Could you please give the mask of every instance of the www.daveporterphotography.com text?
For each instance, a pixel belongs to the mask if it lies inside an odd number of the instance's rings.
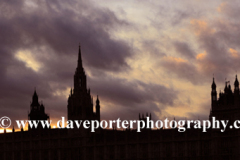
[[[203,121],[197,120],[170,120],[167,118],[163,120],[158,120],[154,121],[152,120],[148,117],[147,116],[145,120],[122,120],[119,118],[115,120],[100,120],[102,121],[94,120],[66,120],[65,117],[60,118],[62,119],[57,121],[57,128],[63,128],[72,129],[77,128],[77,129],[81,128],[90,129],[92,133],[96,131],[95,130],[99,128],[106,129],[133,129],[135,128],[137,132],[141,132],[142,129],[171,129],[176,128],[180,132],[185,132],[186,130],[191,128],[196,129],[202,129],[202,132],[207,132],[207,129],[220,129],[221,132],[224,132],[228,126],[231,130],[232,128],[239,129],[240,127],[240,120],[238,120],[234,121],[232,125],[229,124],[229,120],[218,120],[214,117],[213,116],[211,120],[201,120]],[[16,120],[17,127],[20,128],[25,128],[28,124],[28,127],[33,128],[38,128],[40,124],[41,128],[51,128],[52,124],[52,120]],[[3,124],[3,122],[0,122],[1,123]]]

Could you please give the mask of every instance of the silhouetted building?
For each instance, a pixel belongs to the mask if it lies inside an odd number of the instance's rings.
[[[211,129],[203,134],[202,129],[191,129],[179,133],[177,129],[162,129],[158,130],[144,129],[140,133],[133,129],[119,130],[111,129],[99,129],[93,133],[85,129],[74,130],[68,129],[44,129],[15,132],[13,128],[13,133],[6,133],[0,134],[0,160],[68,160],[72,159],[77,160],[157,160],[204,160],[213,160],[240,159],[239,147],[240,137],[240,131],[235,129],[228,129],[223,133],[218,130]],[[79,51],[78,63],[74,77],[74,87],[70,92],[68,100],[68,120],[74,120],[78,119],[87,120],[100,120],[100,102],[98,97],[96,101],[95,112],[93,110],[93,99],[90,93],[90,89],[87,89],[87,82],[85,73],[82,64],[80,46]],[[232,92],[229,82],[226,82],[226,86],[223,93],[219,92],[219,98],[217,98],[217,87],[213,78],[212,90],[211,94],[212,98],[212,104],[209,119],[214,116],[218,119],[228,119],[232,121],[240,118],[240,108],[239,83],[236,76],[234,87],[234,92]],[[31,111],[28,116],[30,120],[50,119],[44,110],[44,106],[39,104],[37,94],[35,90],[31,106]],[[139,115],[139,119],[146,121],[146,117]]]
[[[218,99],[217,97],[216,85],[215,83],[213,78],[211,97],[212,105],[209,118],[211,119],[211,117],[215,117],[218,119],[229,120],[231,123],[236,120],[240,118],[240,100],[239,87],[239,83],[237,77],[237,75],[234,84],[234,92],[232,92],[231,86],[229,81],[225,82],[225,85],[224,92],[221,92],[220,90],[219,97]]]
[[[30,113],[28,115],[28,119],[31,120],[49,120],[49,116],[45,113],[45,108],[43,104],[41,102],[41,106],[38,100],[38,96],[36,92],[36,90],[35,90],[33,95],[32,100],[30,107]],[[37,129],[41,129],[42,126],[40,125],[39,124]],[[28,130],[34,129],[35,128],[30,128],[28,125]]]
[[[82,65],[81,54],[81,49],[79,45],[79,47],[78,64],[75,72],[74,79],[74,87],[73,91],[71,88],[70,94],[68,100],[68,119],[71,120],[75,120],[79,119],[84,120],[99,120],[100,118],[100,110],[99,99],[97,99],[96,112],[95,114],[93,111],[93,98],[92,98],[90,93],[90,89],[87,89],[87,82],[85,73],[84,69]]]

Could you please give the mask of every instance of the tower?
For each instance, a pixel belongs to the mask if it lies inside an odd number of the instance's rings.
[[[211,108],[209,118],[210,120],[214,112],[217,107],[217,96],[216,85],[214,80],[214,76],[213,78],[213,81],[211,87],[212,91],[211,92]]]
[[[31,120],[49,120],[49,116],[45,113],[45,108],[43,104],[40,105],[39,101],[38,100],[38,96],[36,90],[35,90],[33,95],[32,97],[32,101],[30,107],[30,113],[28,115],[28,119]],[[39,125],[38,124],[38,129],[39,129],[43,126]],[[28,125],[28,129],[30,130],[34,128],[30,128]]]
[[[74,76],[74,87],[75,88],[71,89],[70,94],[68,100],[68,107],[67,105],[68,113],[68,119],[71,120],[87,120],[100,119],[100,107],[99,102],[97,106],[95,107],[99,106],[97,110],[97,107],[96,110],[98,113],[98,117],[97,114],[93,112],[93,103],[90,92],[90,89],[87,89],[87,79],[82,63],[81,52],[81,48],[79,45],[78,57],[78,61],[76,70]]]
[[[213,81],[211,86],[212,90],[211,93],[212,107],[215,107],[217,100],[217,96],[216,85],[213,77]]]
[[[235,79],[234,86],[234,103],[236,107],[239,107],[239,84],[237,76],[237,74]]]
[[[238,118],[240,114],[240,109],[239,111],[240,105],[239,84],[237,76],[236,76],[234,84],[234,91],[232,91],[230,83],[230,81],[225,81],[225,85],[224,92],[220,92],[218,100],[217,98],[216,85],[213,77],[212,89],[211,93],[212,105],[211,111],[209,117],[211,120],[211,117],[216,117],[216,119],[223,120],[229,120],[229,124],[231,124],[234,120]]]

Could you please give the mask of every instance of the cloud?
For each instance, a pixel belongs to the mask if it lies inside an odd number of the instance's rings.
[[[105,77],[98,78],[100,77],[96,77],[94,78],[90,78],[89,81],[91,88],[93,88],[94,92],[99,94],[103,96],[106,100],[116,104],[120,104],[124,106],[130,106],[147,102],[148,101],[155,101],[166,105],[169,104],[173,104],[173,102],[177,97],[177,91],[174,90],[161,85],[153,84],[147,84],[137,80],[133,81],[128,81],[125,79],[117,78]]]
[[[142,49],[146,56],[146,53],[150,54],[152,58],[153,57],[159,58],[161,57],[165,55],[166,55],[162,50],[161,52],[161,48],[159,48],[163,46],[160,44],[155,40],[143,40],[142,43]]]
[[[227,1],[223,2],[217,7],[217,11],[223,14],[224,14],[224,16],[229,18],[230,19],[234,19],[238,16],[240,12],[239,11],[239,7],[240,5],[238,1],[234,0],[235,1],[231,1],[231,3]]]
[[[206,56],[206,50],[205,52],[197,54],[196,59],[199,60],[204,60],[204,59]]]
[[[33,7],[25,4],[29,1],[24,1],[17,6],[7,3],[5,7],[13,11],[11,18],[9,17],[7,13],[3,13],[0,18],[2,23],[0,22],[2,39],[0,40],[5,47],[11,47],[12,50],[27,49],[31,49],[38,48],[42,46],[46,47],[49,51],[53,50],[58,57],[62,54],[76,54],[76,49],[79,41],[81,43],[84,51],[88,53],[87,55],[82,55],[87,65],[100,69],[116,71],[124,70],[130,66],[124,60],[132,55],[131,47],[124,41],[111,36],[111,31],[120,26],[124,27],[128,27],[128,22],[117,18],[113,12],[104,8],[102,9],[97,7],[90,3],[83,1],[79,3],[75,1],[70,1],[69,3],[62,1],[58,1],[54,3],[45,1],[38,2],[34,3],[35,7],[30,14],[25,10]],[[97,52],[97,58],[95,58]]]
[[[179,41],[175,41],[173,45],[174,45],[176,52],[182,56],[183,56],[189,59],[193,59],[195,58],[194,54],[195,56],[195,53],[191,48],[188,43]]]
[[[38,63],[40,62],[37,62],[31,53],[32,52],[26,51],[18,51],[16,55],[15,56],[18,60],[23,61],[25,63],[26,67],[28,67],[32,69],[37,72],[40,68],[42,66]]]
[[[3,2],[5,12],[0,16],[1,37],[0,38],[0,58],[0,76],[1,74],[0,84],[2,91],[0,94],[0,112],[2,116],[6,115],[13,119],[27,119],[27,115],[30,108],[30,103],[35,86],[40,99],[45,106],[45,111],[49,114],[51,119],[56,119],[67,114],[67,95],[73,80],[74,73],[77,63],[78,42],[81,42],[82,53],[84,68],[89,71],[88,82],[94,96],[99,94],[101,102],[105,105],[102,110],[102,117],[107,119],[120,116],[127,119],[132,119],[135,114],[138,119],[138,112],[142,113],[151,112],[153,118],[157,118],[164,108],[173,105],[174,101],[177,97],[178,92],[168,87],[162,85],[151,83],[145,83],[140,80],[129,80],[124,78],[112,77],[111,74],[116,75],[122,72],[126,72],[131,68],[126,60],[135,54],[128,42],[114,36],[114,31],[120,28],[131,28],[132,26],[128,21],[119,19],[113,12],[106,8],[101,8],[89,2],[82,1],[78,3],[75,1],[64,2],[63,1],[49,2],[43,1],[39,2],[22,1],[16,2],[11,1],[7,2]],[[150,50],[151,54],[157,57],[165,54],[158,51],[157,43],[146,42],[145,49]],[[152,44],[150,48],[148,43]]]
[[[239,56],[238,51],[235,50],[231,48],[229,48],[229,51],[232,57],[234,58],[238,58]]]
[[[174,74],[179,78],[183,80],[185,80],[189,81],[194,84],[204,83],[203,79],[199,73],[198,69],[195,65],[191,63],[187,60],[185,59],[168,56],[162,58],[158,65],[162,67],[166,70],[169,71],[169,74]]]
[[[96,77],[90,77],[88,78],[91,88],[93,95],[100,95],[100,101],[106,102],[105,103],[103,114],[105,118],[112,118],[123,117],[129,119],[133,118],[133,115],[138,116],[138,113],[142,113],[151,112],[154,117],[156,118],[155,112],[159,112],[159,113],[167,107],[173,105],[174,101],[178,98],[178,91],[171,88],[168,88],[162,85],[152,84],[151,83],[147,84],[137,80],[129,81],[125,79],[113,77],[106,75],[102,76]]]
[[[131,28],[130,23],[125,20],[120,19],[109,9],[97,6],[90,2],[82,1],[57,1],[53,2],[47,1],[21,1],[8,1],[0,2],[0,35],[1,33],[0,42],[0,86],[1,90],[0,97],[0,107],[1,115],[8,115],[14,119],[26,119],[29,108],[29,102],[36,86],[40,98],[46,106],[46,112],[51,113],[51,117],[59,116],[66,113],[67,99],[64,92],[72,85],[73,76],[77,61],[78,43],[81,42],[84,66],[105,72],[114,72],[118,73],[126,70],[130,68],[125,60],[134,54],[130,46],[126,41],[114,36],[114,31],[120,28]]]
[[[35,86],[41,99],[46,106],[46,111],[53,118],[59,117],[66,114],[67,99],[66,98],[67,92],[73,83],[73,77],[77,61],[78,43],[81,43],[83,62],[88,78],[88,82],[94,97],[99,93],[102,106],[102,117],[107,119],[121,116],[127,119],[138,116],[138,112],[144,113],[151,112],[153,117],[170,116],[175,113],[167,113],[167,108],[171,107],[175,109],[184,108],[187,100],[181,104],[175,101],[186,97],[177,86],[176,82],[192,83],[196,90],[208,85],[213,73],[219,82],[224,82],[225,77],[233,77],[239,67],[240,33],[238,11],[239,6],[235,3],[225,3],[221,5],[217,2],[212,2],[208,5],[200,6],[206,2],[194,2],[188,1],[173,3],[161,3],[150,1],[144,1],[144,4],[136,3],[144,8],[141,12],[142,18],[139,14],[140,8],[134,8],[127,3],[121,3],[124,14],[119,14],[112,8],[100,7],[99,3],[94,3],[90,1],[77,1],[73,0],[67,1],[60,0],[54,1],[31,1],[25,0],[0,2],[0,77],[0,86],[1,90],[0,97],[0,113],[19,119],[26,119],[29,103]],[[136,78],[131,73],[137,73],[136,68],[140,70],[141,75],[150,77]],[[147,65],[152,73],[148,73],[140,69]],[[193,117],[197,114],[190,112],[188,117]],[[153,78],[158,75],[159,81]],[[136,14],[138,20],[134,21]],[[215,10],[219,6],[219,11]],[[125,4],[128,10],[124,8]]]
[[[182,79],[188,80],[194,84],[201,85],[208,81],[206,79],[214,74],[216,78],[224,82],[225,77],[233,77],[239,69],[239,58],[238,53],[240,41],[237,37],[240,35],[239,28],[239,21],[235,13],[236,11],[236,7],[225,3],[220,6],[221,8],[220,18],[210,19],[203,17],[199,19],[194,18],[189,20],[190,27],[189,28],[189,32],[193,33],[193,39],[194,43],[190,42],[190,40],[187,44],[184,40],[173,40],[173,46],[177,55],[187,62],[181,61],[181,64],[177,59],[170,61],[169,59],[163,58],[160,63],[160,66],[173,73]],[[228,7],[228,10],[224,9],[224,8]],[[227,17],[232,16],[230,19]],[[192,48],[195,48],[194,52]]]

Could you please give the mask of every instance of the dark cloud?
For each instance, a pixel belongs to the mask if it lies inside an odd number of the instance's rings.
[[[191,48],[191,42],[187,43],[182,40],[176,41],[175,39],[173,42],[173,46],[180,57],[187,61],[181,63],[174,61],[161,61],[160,65],[169,71],[174,74],[179,78],[187,80],[191,82],[196,85],[200,85],[204,84],[209,81],[209,77],[212,77],[214,73],[216,79],[224,84],[225,79],[233,81],[236,74],[240,68],[238,61],[240,60],[240,42],[239,38],[240,34],[240,22],[237,13],[236,6],[230,5],[227,3],[221,6],[221,12],[219,12],[221,19],[212,19],[211,21],[205,18],[196,19],[192,19],[190,32],[194,34],[196,39],[196,43],[198,46],[198,50],[200,50],[200,53],[195,53]],[[201,53],[204,54],[200,57],[196,56]]]
[[[138,112],[142,113],[151,112],[154,120],[164,116],[172,116],[164,112],[167,106],[178,106],[173,102],[178,99],[179,93],[176,89],[169,88],[164,86],[151,83],[145,83],[140,80],[127,80],[123,78],[117,78],[111,75],[115,75],[121,72],[126,72],[131,69],[126,60],[133,57],[136,50],[140,52],[144,51],[154,58],[160,58],[160,63],[157,67],[161,66],[168,75],[174,74],[177,78],[189,81],[196,85],[200,85],[207,83],[211,84],[213,72],[218,82],[224,81],[225,77],[229,75],[240,67],[238,62],[240,58],[232,57],[229,51],[229,47],[238,51],[240,48],[240,31],[237,10],[223,9],[223,14],[227,17],[232,16],[230,20],[225,23],[217,20],[214,20],[207,24],[216,32],[201,32],[196,36],[196,40],[199,50],[206,51],[206,56],[201,59],[196,60],[196,54],[191,45],[193,42],[172,39],[166,35],[160,35],[159,39],[169,40],[169,44],[160,44],[156,41],[146,39],[141,43],[142,50],[134,48],[127,42],[114,35],[114,32],[120,29],[136,29],[134,25],[127,21],[117,17],[114,12],[106,8],[102,8],[88,1],[77,1],[73,0],[67,1],[60,0],[54,1],[40,1],[34,2],[21,0],[17,1],[9,0],[11,1],[0,2],[0,74],[0,86],[1,90],[0,95],[0,116],[6,115],[16,119],[26,119],[29,108],[32,94],[36,86],[40,101],[42,100],[46,107],[46,112],[49,113],[51,118],[58,118],[62,116],[66,116],[67,104],[67,98],[64,94],[57,95],[56,91],[63,92],[73,84],[73,77],[77,62],[78,43],[81,41],[83,62],[85,70],[88,75],[88,82],[94,96],[100,94],[100,101],[107,105],[102,107],[102,118],[107,119],[113,119],[119,117],[122,119],[134,119],[138,118]],[[192,9],[177,10],[174,8],[168,9],[160,5],[161,11],[157,12],[154,18],[148,17],[154,26],[158,29],[167,29],[171,26],[178,27],[191,18],[199,18],[201,14]],[[18,60],[15,56],[18,51],[28,51],[32,53],[34,58],[41,66],[39,71],[35,72],[24,63]],[[161,51],[173,47],[180,57],[187,60],[185,62],[165,61],[164,58],[168,54]],[[189,113],[189,117],[196,119],[196,113]],[[162,18],[156,19],[160,14]],[[193,30],[188,31],[194,34]],[[144,26],[147,30],[148,25]]]
[[[125,60],[132,57],[133,51],[128,43],[113,36],[114,30],[120,28],[131,27],[130,23],[124,20],[119,19],[113,12],[105,8],[100,8],[88,2],[82,1],[78,3],[75,1],[63,1],[47,2],[49,1],[30,2],[27,4],[23,1],[9,1],[1,3],[0,8],[6,11],[0,15],[0,43],[0,67],[1,82],[0,105],[0,116],[8,116],[13,119],[27,119],[27,115],[30,108],[30,103],[35,86],[39,97],[39,101],[43,101],[46,113],[50,114],[51,119],[59,118],[67,115],[67,97],[61,93],[67,90],[73,83],[73,77],[77,63],[78,42],[81,42],[83,62],[87,75],[89,72],[88,81],[89,85],[94,96],[99,94],[101,102],[106,104],[102,110],[102,118],[107,119],[121,117],[121,119],[137,119],[139,113],[151,112],[154,120],[159,116],[155,113],[161,114],[161,111],[169,105],[173,105],[174,100],[177,99],[177,91],[164,86],[150,83],[149,84],[136,80],[129,81],[122,78],[114,78],[110,76],[109,72],[115,73],[126,72],[130,68]],[[16,56],[19,51],[33,53],[32,57],[40,66],[39,70],[35,71],[31,68],[26,66],[25,62],[19,61]],[[143,47],[157,57],[163,54],[157,50],[156,43],[146,42]]]
[[[224,16],[228,19],[234,20],[235,21],[239,15],[240,13],[239,9],[240,5],[238,1],[234,0],[230,2],[227,1],[223,2],[219,5],[218,10],[219,12],[224,14]]]
[[[145,54],[147,54],[147,53],[151,55],[151,57],[154,57],[159,58],[166,55],[166,54],[159,48],[164,47],[156,41],[154,40],[143,40],[142,43],[142,47],[144,51]]]
[[[161,113],[161,110],[163,110],[168,106],[173,104],[174,100],[178,99],[178,91],[168,88],[164,86],[150,83],[148,84],[137,80],[129,81],[125,79],[112,77],[105,75],[104,76],[92,77],[88,78],[90,85],[94,95],[100,95],[100,100],[103,100],[105,102],[111,102],[106,106],[104,106],[104,110],[102,110],[103,114],[102,113],[103,117],[107,119],[111,119],[119,117],[127,119],[132,119],[138,117],[138,113],[143,113],[146,115],[147,111],[149,113],[151,112],[153,117],[157,119],[156,113]]]
[[[223,82],[226,78],[231,80],[238,71],[240,68],[240,66],[238,62],[240,60],[239,53],[240,49],[239,46],[240,42],[238,38],[236,38],[240,36],[239,27],[237,27],[240,23],[237,21],[233,23],[229,22],[231,23],[226,22],[222,23],[218,21],[215,21],[215,23],[209,24],[209,29],[211,28],[210,27],[215,29],[215,31],[211,33],[212,34],[202,32],[198,37],[198,41],[202,50],[205,50],[206,54],[206,57],[202,59],[199,63],[203,74],[206,75],[214,74],[218,80],[219,79]]]
[[[77,63],[78,43],[81,42],[82,50],[82,54],[84,65],[97,70],[114,72],[118,73],[130,68],[125,60],[133,55],[133,53],[128,43],[113,36],[114,30],[126,27],[131,27],[130,23],[124,20],[119,19],[113,12],[106,8],[101,8],[89,2],[83,1],[43,1],[5,1],[0,2],[0,36],[0,86],[1,90],[0,97],[0,112],[2,116],[6,115],[14,119],[27,119],[27,112],[30,108],[30,103],[35,86],[40,98],[46,106],[46,112],[51,113],[51,117],[57,117],[61,115],[66,115],[67,97],[53,94],[58,90],[62,91],[71,86],[75,69]],[[33,57],[41,66],[38,72],[26,66],[24,62],[18,61],[15,55],[20,51],[33,53]]]
[[[171,16],[171,25],[175,26],[180,25],[184,22],[188,21],[191,18],[198,18],[202,16],[204,16],[204,12],[196,11],[195,9],[191,8],[183,8],[179,9],[175,9],[172,13],[173,13]]]
[[[196,84],[204,83],[205,81],[204,77],[201,76],[203,75],[200,75],[198,70],[196,66],[188,61],[185,61],[181,59],[180,60],[176,59],[169,58],[163,58],[159,64],[158,65],[162,66],[165,70],[169,71],[169,74],[173,74],[177,76],[176,78],[177,78],[190,81],[191,83]]]
[[[176,52],[182,56],[187,58],[190,59],[195,59],[195,53],[188,44],[188,43],[185,42],[175,41],[173,45],[174,45]]]
[[[102,96],[105,100],[110,101],[116,104],[120,104],[127,107],[127,106],[131,107],[148,102],[153,102],[153,101],[164,104],[165,105],[172,105],[174,100],[177,98],[177,94],[178,92],[172,89],[166,88],[165,86],[154,84],[147,84],[137,80],[132,81],[128,81],[125,79],[107,77],[103,78],[96,77],[98,78],[90,78],[89,81],[91,88],[93,88],[94,92],[97,93]]]
[[[155,27],[157,29],[162,31],[170,29],[174,31],[174,30],[178,30],[178,27],[183,27],[184,29],[185,25],[189,22],[189,19],[195,18],[197,19],[206,15],[206,13],[198,8],[195,7],[197,6],[193,6],[186,3],[178,4],[179,3],[172,4],[169,6],[165,4],[159,3],[152,1],[153,2],[147,1],[148,5],[151,6],[152,10],[156,9],[155,16],[151,17],[148,17],[148,18],[151,22],[151,26]],[[181,7],[179,7],[183,4],[185,4]]]
[[[78,43],[80,41],[84,49],[88,54],[82,56],[88,65],[100,69],[118,71],[128,68],[128,64],[124,60],[132,55],[130,47],[127,43],[121,40],[114,39],[111,35],[111,30],[113,30],[119,26],[129,26],[128,22],[118,19],[113,12],[107,9],[102,9],[97,7],[92,4],[82,1],[78,3],[74,1],[67,2],[61,1],[54,2],[42,1],[32,5],[35,7],[27,7],[25,2],[15,6],[9,3],[4,5],[5,6],[13,11],[12,15],[10,18],[6,12],[0,17],[1,21],[1,37],[0,42],[7,47],[11,48],[12,52],[21,49],[31,49],[35,47],[45,46],[49,50],[53,50],[58,56],[62,54],[75,54]]]

